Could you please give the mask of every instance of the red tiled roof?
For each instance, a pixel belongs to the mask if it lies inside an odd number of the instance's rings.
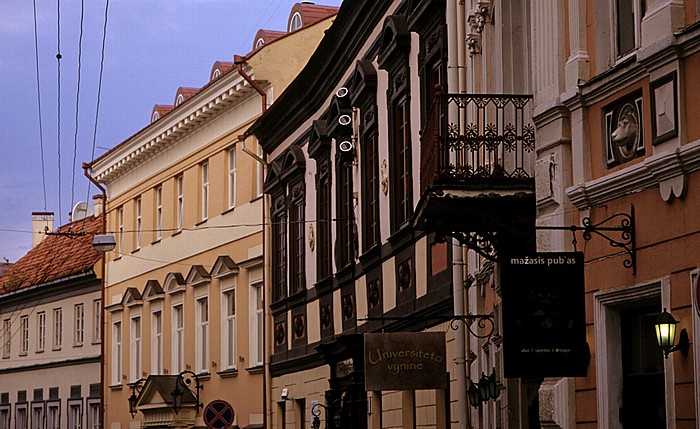
[[[199,91],[199,88],[185,87],[179,87],[176,93],[174,105],[175,103],[175,107],[179,106],[178,105],[177,100],[180,95],[182,95],[184,100],[183,99],[183,103]]]
[[[6,270],[0,278],[0,293],[9,292],[18,288],[47,283],[90,271],[99,260],[102,255],[92,247],[93,235],[101,231],[101,218],[90,217],[75,221],[59,228],[58,232],[63,233],[72,232],[77,234],[85,231],[85,235],[72,236],[60,235],[49,235],[40,243]]]
[[[287,34],[287,31],[277,31],[271,30],[259,29],[256,34],[253,40],[253,50],[257,49],[257,44],[258,40],[262,39],[264,44],[267,44]]]
[[[153,108],[151,115],[151,123],[154,122],[154,114],[158,112],[158,119],[162,118],[165,115],[171,111],[174,107],[174,105],[166,105],[156,104]]]
[[[312,25],[329,17],[338,13],[339,8],[332,6],[317,5],[313,3],[305,2],[301,2],[294,5],[290,13],[287,26],[287,30],[289,29],[293,16],[298,12],[302,19],[302,28]]]

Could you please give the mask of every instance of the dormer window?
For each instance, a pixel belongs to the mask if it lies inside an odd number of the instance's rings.
[[[257,49],[263,46],[265,42],[263,38],[259,38],[256,42],[255,45],[255,49]]]
[[[153,112],[152,118],[151,121],[152,123],[157,121],[159,118],[159,113],[156,111],[157,112]]]
[[[297,30],[301,28],[302,26],[302,18],[300,14],[301,13],[296,12],[292,17],[289,27],[289,32],[292,32]]]
[[[181,105],[184,101],[184,97],[181,93],[179,96],[178,94],[175,105],[177,106]]]
[[[216,79],[221,76],[221,71],[219,69],[215,69],[212,75],[212,80]]]

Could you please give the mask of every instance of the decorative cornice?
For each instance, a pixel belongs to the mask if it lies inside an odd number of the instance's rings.
[[[700,170],[700,139],[675,149],[648,157],[642,162],[594,180],[567,188],[566,192],[572,203],[580,210],[586,209],[600,205],[612,200],[653,187],[659,186],[663,201],[669,201],[674,197],[683,197],[685,190],[685,178],[687,174]]]

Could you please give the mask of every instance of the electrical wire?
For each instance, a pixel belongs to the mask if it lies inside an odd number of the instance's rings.
[[[60,0],[57,0],[57,52],[56,56],[57,62],[57,102],[58,106],[57,113],[58,118],[57,120],[58,124],[57,129],[58,169],[58,202],[59,224],[62,224],[62,213],[61,182],[61,178],[62,174],[61,169],[61,59],[62,57],[61,52],[60,7]]]
[[[39,134],[41,158],[41,167],[43,191],[44,207],[44,211],[47,211],[47,194],[46,185],[45,162],[44,154],[43,133],[42,113],[41,104],[41,87],[40,83],[39,60],[38,37],[37,11],[36,4],[36,0],[33,0],[34,31],[35,51],[36,76],[38,109]]]
[[[78,54],[77,58],[78,62],[77,77],[76,99],[75,110],[75,126],[73,148],[72,178],[71,183],[71,202],[70,206],[73,207],[75,200],[75,175],[77,155],[77,143],[79,127],[79,105],[81,81],[82,55],[82,44],[84,29],[84,13],[85,9],[84,4],[84,0],[81,0],[81,5],[80,26],[79,33]]]

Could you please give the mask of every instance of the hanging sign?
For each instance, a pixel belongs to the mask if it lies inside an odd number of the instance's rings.
[[[566,377],[585,376],[588,360],[590,356],[585,337],[585,298],[583,256],[581,252],[539,253],[505,257],[501,265],[504,368],[504,377]]]
[[[365,365],[365,386],[367,391],[398,390],[447,389],[446,357],[445,336],[440,332],[419,332],[415,333],[404,332],[400,333],[364,333]]]

